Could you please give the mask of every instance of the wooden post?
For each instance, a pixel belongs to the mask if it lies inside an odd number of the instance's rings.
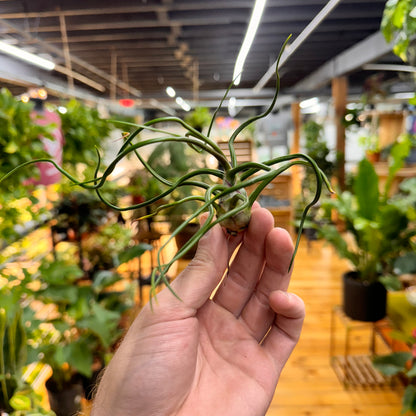
[[[300,153],[300,138],[301,122],[301,118],[300,107],[299,102],[293,102],[291,105],[291,109],[294,129],[293,140],[291,151],[291,153]],[[301,175],[301,168],[298,166],[294,166],[292,169],[292,187],[293,187],[292,191],[294,196],[301,194],[301,184],[302,180]]]
[[[345,114],[347,102],[348,81],[346,77],[339,77],[332,80],[332,95],[335,112],[336,141],[337,161],[337,176],[338,184],[341,190],[345,190],[345,127],[342,121]]]

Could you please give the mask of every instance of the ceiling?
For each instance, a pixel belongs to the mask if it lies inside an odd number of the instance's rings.
[[[65,93],[72,87],[71,94],[80,97],[98,97],[105,99],[133,98],[142,107],[158,107],[167,110],[176,106],[174,99],[167,96],[165,88],[171,85],[180,96],[192,104],[215,106],[232,80],[234,65],[248,25],[254,2],[250,0],[115,0],[0,0],[0,39],[51,59],[58,65],[58,70],[49,72],[31,67],[0,54],[0,83],[18,94],[32,84],[43,84],[54,93]],[[360,91],[365,79],[374,72],[361,69],[368,62],[397,63],[378,31],[386,0],[341,0],[286,60],[280,70],[282,95],[310,96],[319,92],[328,94],[331,76],[349,75],[350,91]],[[275,80],[265,75],[275,62],[281,46],[290,33],[292,47],[303,32],[324,7],[337,3],[333,0],[268,0],[259,28],[245,64],[240,85],[235,91],[238,100],[250,106],[263,106],[271,97]]]

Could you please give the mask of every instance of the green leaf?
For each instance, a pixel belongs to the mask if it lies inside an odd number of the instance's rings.
[[[145,243],[141,243],[137,245],[136,245],[125,250],[119,254],[119,260],[120,264],[126,263],[127,262],[135,258],[137,258],[144,254],[147,251],[152,250],[153,247],[150,245]]]
[[[340,257],[345,258],[351,261],[354,265],[358,265],[358,260],[357,256],[348,246],[347,242],[339,232],[335,226],[329,225],[321,227],[317,230],[319,235],[326,239],[335,249],[340,256]]]
[[[60,286],[53,286],[45,289],[39,292],[39,297],[46,302],[53,303],[68,304],[72,304],[76,302],[78,298],[78,291],[76,287]]]
[[[406,376],[410,378],[412,377],[416,377],[416,360],[413,364],[413,365],[409,370],[408,372],[407,370]]]
[[[410,385],[406,387],[403,397],[401,414],[405,414],[407,412],[416,412],[416,386],[412,385]]]
[[[83,319],[78,322],[78,326],[81,328],[87,329],[97,336],[100,340],[104,347],[109,347],[111,343],[115,341],[114,337],[119,334],[116,329],[120,319],[120,313],[113,311],[108,310],[103,307],[99,304],[94,302],[92,305],[92,315]]]
[[[416,253],[414,252],[408,252],[403,255],[395,260],[394,265],[394,269],[395,273],[400,274],[405,274],[416,273]]]
[[[391,275],[387,275],[389,276],[380,276],[379,281],[385,286],[388,291],[398,291],[402,289],[403,287],[402,283],[400,281],[397,277],[398,276]]]
[[[66,285],[77,280],[83,276],[83,272],[77,265],[73,264],[68,264],[63,261],[56,261],[54,262],[46,262],[42,263],[39,269],[42,279],[49,284],[62,285]]]
[[[120,275],[115,272],[108,270],[101,270],[103,271],[99,271],[94,274],[94,281],[93,279],[92,287],[96,293],[100,293],[101,292],[106,288],[112,285],[120,280]]]
[[[88,377],[91,376],[92,372],[93,356],[85,341],[79,340],[72,343],[65,347],[64,353],[64,357],[65,361],[72,367],[82,374]]]
[[[373,363],[374,367],[384,374],[388,376],[392,376],[404,372],[406,369],[406,364],[412,357],[411,353],[407,352],[396,352],[391,354],[383,356],[376,357],[373,359]]]
[[[372,164],[367,159],[363,159],[358,166],[358,172],[353,185],[354,191],[356,195],[360,216],[361,216],[369,220],[375,220],[379,207],[379,187],[378,189],[379,182],[378,177]]]

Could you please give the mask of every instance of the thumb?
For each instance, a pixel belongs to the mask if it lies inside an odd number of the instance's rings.
[[[228,248],[226,238],[223,231],[219,225],[216,225],[205,234],[199,241],[196,253],[194,257],[183,272],[172,282],[171,286],[173,290],[179,298],[178,300],[172,293],[167,293],[168,297],[163,296],[163,301],[177,303],[188,309],[195,311],[201,307],[209,298],[213,291],[220,281],[227,267],[228,261]],[[160,302],[162,300],[158,295]]]

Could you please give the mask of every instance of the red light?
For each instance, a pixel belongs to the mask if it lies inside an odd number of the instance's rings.
[[[119,100],[119,104],[124,107],[133,107],[135,103],[136,102],[132,99],[124,98],[126,99],[121,99]]]

